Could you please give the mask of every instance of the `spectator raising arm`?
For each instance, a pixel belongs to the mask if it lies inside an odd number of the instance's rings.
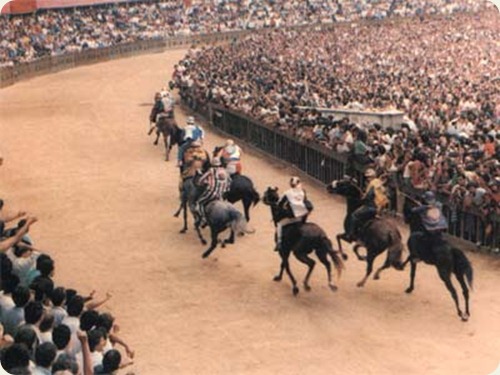
[[[38,218],[34,217],[28,217],[24,223],[14,236],[5,239],[1,241],[0,242],[0,252],[3,252],[7,250],[11,247],[13,246],[20,241],[25,234],[29,231],[30,226],[36,222]]]

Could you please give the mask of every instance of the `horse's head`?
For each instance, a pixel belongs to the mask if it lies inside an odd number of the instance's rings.
[[[330,185],[327,186],[327,191],[332,194],[337,194],[346,197],[359,197],[361,193],[358,187],[358,182],[356,179],[346,175],[343,179],[333,181]]]
[[[277,205],[278,201],[279,203],[280,197],[278,191],[278,187],[268,187],[266,191],[264,192],[262,200],[265,205],[272,206]]]

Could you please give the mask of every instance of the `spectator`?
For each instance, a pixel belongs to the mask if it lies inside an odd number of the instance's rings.
[[[53,343],[47,342],[38,346],[35,353],[35,360],[36,366],[31,373],[34,375],[52,375],[51,367],[55,360],[57,349]]]

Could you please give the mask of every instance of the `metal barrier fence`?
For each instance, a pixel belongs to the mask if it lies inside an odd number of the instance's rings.
[[[211,105],[209,110],[200,106],[201,112],[210,113],[209,118],[214,127],[266,153],[289,163],[315,179],[325,184],[341,178],[348,172],[356,177],[363,184],[363,171],[361,166],[351,163],[345,155],[337,154],[331,150],[320,145],[299,140],[280,130],[260,123],[247,116],[227,109],[217,105]],[[500,218],[497,214],[487,217],[477,211],[466,211],[445,202],[443,210],[448,219],[450,235],[488,248],[497,252],[500,245]],[[403,205],[402,196],[399,192],[410,194],[397,181],[396,177],[392,182],[394,190],[391,199],[393,209],[400,212]]]

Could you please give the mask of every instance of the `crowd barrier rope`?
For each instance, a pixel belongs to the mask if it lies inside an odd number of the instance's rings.
[[[339,154],[324,146],[296,138],[277,128],[263,124],[245,115],[211,103],[208,110],[205,106],[199,105],[195,106],[196,111],[210,120],[211,125],[220,131],[268,154],[292,165],[316,180],[324,184],[343,178],[347,174],[354,176],[363,187],[363,166],[351,161],[346,154]],[[443,211],[449,222],[449,235],[481,247],[488,251],[497,253],[500,246],[500,217],[496,215],[486,217],[478,210],[470,209],[466,210],[460,206],[455,206],[444,197],[441,197],[444,204]],[[391,201],[391,210],[393,214],[401,214],[405,196],[414,196],[421,193],[405,186],[400,180],[398,175],[395,174],[388,179]]]

